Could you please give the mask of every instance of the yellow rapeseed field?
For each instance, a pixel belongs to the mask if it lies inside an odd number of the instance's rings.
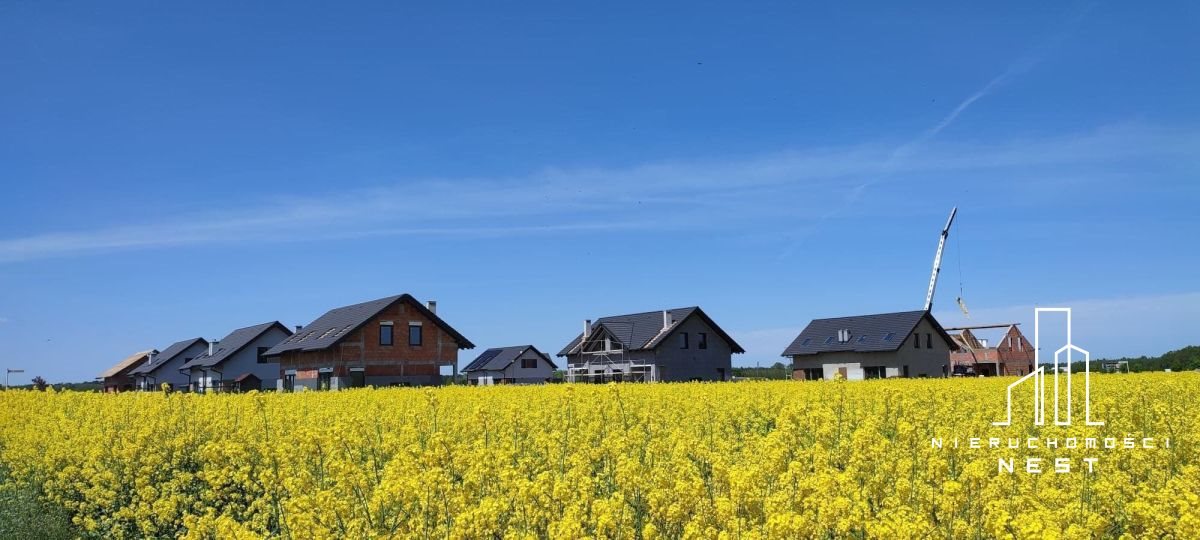
[[[1029,399],[1016,400],[1012,427],[992,426],[1004,413],[1004,390],[1015,378],[985,379],[574,385],[420,389],[368,389],[323,393],[220,395],[120,394],[16,391],[0,394],[0,462],[11,480],[40,490],[48,503],[65,507],[81,534],[97,537],[284,538],[997,538],[1200,537],[1200,374],[1093,375],[1092,416],[1106,425],[1083,426],[1083,399],[1075,401],[1072,426],[1033,426]],[[1066,448],[1067,440],[1117,440],[1119,448]],[[1047,459],[1040,474],[1028,472],[1028,457]],[[1056,473],[1054,459],[1066,458],[1072,472]],[[1000,471],[998,461],[1013,458],[1014,472]],[[970,438],[980,436],[982,448],[970,448]],[[1075,393],[1081,399],[1082,377],[1076,376]],[[1089,474],[1083,458],[1097,458]],[[994,436],[1001,448],[986,447]]]

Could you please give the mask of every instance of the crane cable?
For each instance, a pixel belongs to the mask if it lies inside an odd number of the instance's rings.
[[[959,285],[959,294],[956,301],[960,309],[966,318],[970,318],[969,312],[963,299],[963,277],[961,257],[961,236],[962,230],[961,219],[960,221],[959,233],[956,237],[956,255],[958,263]]]

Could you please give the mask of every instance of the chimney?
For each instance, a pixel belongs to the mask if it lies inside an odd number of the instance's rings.
[[[295,333],[299,333],[303,328],[303,326],[301,325],[295,325]]]
[[[148,360],[147,365],[152,365],[159,351],[155,350],[152,350],[148,355]]]
[[[426,306],[429,311],[435,314],[436,314],[437,303],[436,300],[430,300],[426,302]]]
[[[216,347],[219,343],[219,341],[215,340],[211,340],[209,343],[208,354],[209,356],[213,356],[215,352]]]
[[[583,325],[583,329],[582,340],[585,341],[590,337],[591,324],[591,320],[589,319],[584,321]]]
[[[663,324],[662,329],[665,330],[670,327],[673,323],[673,319],[671,313],[667,309],[662,311]]]

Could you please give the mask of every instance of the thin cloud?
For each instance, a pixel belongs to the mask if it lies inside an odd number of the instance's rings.
[[[550,168],[522,177],[409,180],[386,187],[266,200],[221,212],[191,213],[164,221],[38,234],[0,240],[0,262],[6,262],[195,245],[232,245],[257,241],[280,242],[317,238],[345,238],[385,235],[430,235],[472,238],[578,233],[599,230],[664,230],[673,227],[747,227],[770,216],[786,216],[796,229],[813,226],[811,217],[836,204],[847,191],[884,172],[891,146],[876,143],[853,146],[797,150],[737,159],[663,162],[625,168],[568,170]],[[931,143],[922,153],[894,165],[890,174],[923,174],[1102,163],[1148,156],[1194,156],[1200,147],[1200,133],[1121,124],[1081,134],[989,144]]]

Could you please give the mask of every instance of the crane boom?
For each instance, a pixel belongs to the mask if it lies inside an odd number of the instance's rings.
[[[942,256],[947,238],[951,227],[957,212],[957,207],[953,207],[951,211],[947,222],[940,236],[932,270],[926,298],[924,306],[924,311],[928,311],[932,308],[932,303],[940,270]]]

